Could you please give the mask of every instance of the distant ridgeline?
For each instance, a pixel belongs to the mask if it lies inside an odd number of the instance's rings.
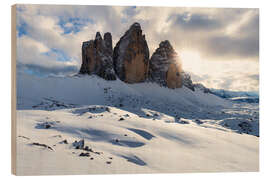
[[[202,89],[205,93],[210,92],[211,91],[200,84],[193,84],[189,75],[183,72],[180,58],[168,40],[162,41],[151,57],[149,57],[149,49],[146,40],[139,23],[134,23],[119,40],[114,48],[112,45],[112,36],[110,32],[105,33],[103,38],[98,31],[94,40],[83,42],[82,49],[82,64],[80,70],[80,74],[95,74],[107,80],[116,80],[116,77],[127,83],[137,83],[146,81],[155,82],[163,86],[174,89],[175,88],[180,88],[184,85],[194,91],[196,87]]]

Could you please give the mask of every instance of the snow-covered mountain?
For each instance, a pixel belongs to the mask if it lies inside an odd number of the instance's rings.
[[[220,89],[211,89],[211,92],[216,95],[223,98],[227,98],[242,97],[250,97],[259,98],[259,97],[258,93],[254,92],[237,91],[232,91]]]
[[[20,74],[17,77],[17,169],[19,175],[49,174],[125,173],[184,172],[258,171],[259,165],[259,108],[255,104],[243,103],[236,103],[205,92],[197,88],[193,91],[186,87],[171,89],[149,82],[130,84],[124,83],[118,79],[114,81],[107,81],[97,76],[80,75],[65,77],[56,77],[40,78],[28,75]]]

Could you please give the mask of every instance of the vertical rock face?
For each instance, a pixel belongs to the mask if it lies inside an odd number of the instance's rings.
[[[180,58],[175,51],[168,40],[167,40],[160,42],[159,46],[153,54],[150,60],[149,67],[149,78],[153,81],[163,86],[166,86],[170,88],[178,88],[182,87],[182,79],[181,75],[182,69],[181,65]]]
[[[113,68],[112,49],[112,42],[111,33],[106,33],[103,38],[107,40],[103,40],[99,32],[97,32],[96,35],[95,40],[91,40],[89,41],[83,42],[82,49],[82,64],[80,69],[80,73],[83,74],[95,74],[107,80],[115,80],[116,78],[115,73]]]
[[[183,71],[181,74],[182,76],[182,84],[188,88],[193,91],[195,91],[195,88],[193,83],[191,79],[191,76],[187,73]]]
[[[133,83],[142,82],[146,80],[148,73],[149,55],[149,51],[147,43],[145,37],[142,33],[141,27],[139,23],[134,23],[124,35],[120,39],[116,45],[113,52],[114,69],[119,78],[123,81],[129,83]]]
[[[112,37],[111,33],[108,32],[104,34],[104,40],[106,48],[107,48],[111,55],[112,57],[113,53],[112,41]]]

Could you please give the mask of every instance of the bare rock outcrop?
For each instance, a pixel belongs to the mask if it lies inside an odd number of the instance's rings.
[[[195,91],[197,89],[204,92],[205,93],[212,93],[210,89],[205,87],[203,84],[198,83],[194,83],[191,79],[190,73],[189,75],[187,72],[182,71],[182,82],[183,86],[187,87],[188,88],[193,91]]]
[[[139,23],[134,23],[124,35],[120,39],[116,45],[114,49],[113,55],[114,69],[118,77],[123,81],[127,83],[136,83],[146,81],[148,73],[149,55],[149,51],[147,43],[145,39],[145,35],[143,35],[141,27]]]
[[[181,62],[180,58],[176,52],[173,48],[168,40],[167,40],[160,42],[159,46],[155,51],[152,56],[150,60],[149,67],[149,79],[163,86],[165,86],[173,89],[182,87],[182,74],[181,76],[182,69]]]
[[[113,68],[112,49],[112,41],[111,34],[109,33],[105,33],[104,37],[104,41],[102,38],[99,32],[97,32],[96,35],[95,40],[91,40],[89,41],[83,42],[82,49],[82,64],[80,69],[80,73],[83,74],[95,74],[107,80],[116,80],[116,78],[115,73]]]
[[[195,91],[195,87],[193,82],[192,82],[190,74],[187,73],[183,71],[181,74],[182,74],[182,84],[186,87],[193,91]]]

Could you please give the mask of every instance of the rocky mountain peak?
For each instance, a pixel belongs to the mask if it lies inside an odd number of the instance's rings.
[[[133,23],[130,27],[130,29],[140,29],[141,31],[141,25],[137,22]]]
[[[170,88],[177,88],[182,87],[182,81],[181,74],[182,70],[180,58],[168,40],[165,40],[160,43],[158,48],[155,51],[150,59],[149,70],[150,79],[155,82],[163,86],[166,86]]]
[[[105,79],[110,80],[116,79],[116,75],[123,81],[127,83],[134,83],[143,82],[147,79],[158,83],[163,86],[171,88],[177,88],[182,87],[182,70],[180,58],[174,49],[169,40],[163,40],[153,54],[149,61],[149,50],[145,36],[142,32],[141,24],[134,22],[119,40],[113,50],[112,40],[112,36],[110,32],[105,33],[102,39],[101,33],[97,32],[94,40],[83,42],[82,49],[82,64],[80,73],[85,74],[96,74]]]
[[[82,64],[80,69],[80,73],[83,74],[95,74],[107,80],[115,80],[116,78],[115,73],[113,68],[112,49],[109,49],[106,44],[107,40],[108,41],[106,37],[106,42],[103,40],[101,35],[98,31],[96,34],[95,40],[91,40],[89,41],[83,42],[82,49]]]
[[[101,36],[100,32],[97,32],[95,38],[95,40],[102,40],[102,36]]]
[[[113,55],[114,67],[116,73],[121,80],[128,83],[133,83],[142,82],[146,80],[148,74],[149,52],[148,46],[145,37],[142,33],[141,27],[139,23],[133,23],[130,27],[120,39],[117,43],[114,49]]]

